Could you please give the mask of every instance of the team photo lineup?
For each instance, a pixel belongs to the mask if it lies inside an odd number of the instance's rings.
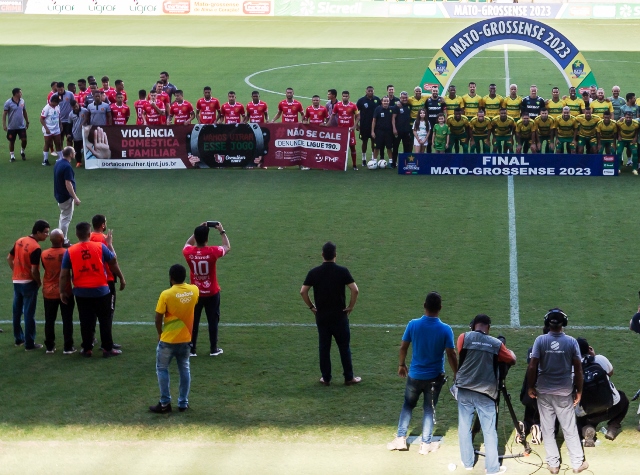
[[[21,463],[8,460],[13,447],[19,455],[31,450],[52,462],[52,473],[83,473],[94,464],[126,473],[385,473],[396,470],[498,474],[632,473],[640,429],[635,348],[640,331],[640,307],[635,300],[608,295],[600,280],[634,285],[635,256],[610,250],[609,241],[635,234],[636,222],[620,211],[633,199],[640,129],[640,111],[631,82],[611,78],[583,88],[546,80],[544,73],[511,78],[468,69],[444,86],[364,73],[357,88],[331,73],[307,84],[303,73],[257,87],[246,80],[197,80],[160,62],[156,71],[143,68],[131,75],[92,65],[81,70],[105,74],[74,79],[79,73],[39,72],[39,84],[47,77],[47,97],[13,76],[2,80],[5,197],[26,195],[3,207],[6,259],[4,300],[6,319],[0,322],[3,366],[9,371],[2,385],[13,401],[0,422],[0,473],[14,473]],[[345,174],[295,164],[292,174],[257,153],[241,169],[189,174],[176,170],[91,170],[93,158],[117,159],[107,140],[108,131],[147,126],[154,128],[296,124],[345,133],[347,149],[341,148]],[[546,155],[545,160],[576,160],[582,155],[600,155],[616,161],[616,177],[404,177],[397,172],[406,158],[446,160],[467,155]],[[201,159],[188,155],[195,169]]]

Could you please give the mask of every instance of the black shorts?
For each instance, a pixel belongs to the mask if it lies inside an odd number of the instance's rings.
[[[11,142],[15,142],[16,139],[19,138],[24,141],[27,137],[26,129],[9,129],[8,128],[6,138]]]
[[[63,137],[67,137],[72,136],[72,124],[63,122],[61,124],[61,134]]]
[[[371,139],[371,135],[372,131],[371,129],[365,129],[361,128],[360,130],[359,137],[362,141],[366,141],[370,139]]]
[[[374,132],[376,136],[374,140],[375,148],[379,150],[383,148],[392,149],[394,140],[393,134],[391,130],[379,130]]]

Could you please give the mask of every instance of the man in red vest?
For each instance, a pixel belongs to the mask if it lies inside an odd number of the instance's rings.
[[[7,258],[8,263],[12,271],[12,276],[14,287],[13,314],[13,326],[15,345],[20,346],[24,344],[27,351],[42,348],[42,344],[35,344],[36,330],[35,313],[38,289],[41,285],[41,280],[39,267],[41,254],[40,242],[44,241],[48,236],[50,227],[47,221],[39,220],[34,223],[31,234],[16,241]],[[21,324],[21,318],[24,313],[25,329],[24,333]]]
[[[118,277],[120,281],[120,290],[124,290],[126,283],[124,277],[117,263],[115,254],[103,243],[90,241],[91,225],[86,222],[81,222],[76,227],[76,235],[79,242],[68,249],[63,258],[60,279],[60,298],[63,303],[68,303],[69,299],[65,289],[68,288],[70,275],[73,274],[73,293],[77,303],[82,340],[82,349],[81,354],[86,357],[92,356],[94,333],[97,319],[100,325],[100,335],[104,358],[121,354],[121,350],[114,349],[111,331],[111,297],[108,286],[105,265],[109,267],[114,276]],[[107,244],[111,245],[112,237],[110,231],[106,237]]]

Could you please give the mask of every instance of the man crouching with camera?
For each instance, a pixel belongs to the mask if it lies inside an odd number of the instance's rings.
[[[459,442],[462,462],[467,470],[473,468],[475,457],[472,436],[472,427],[474,412],[477,412],[484,438],[485,452],[485,466],[487,475],[503,473],[507,468],[500,466],[498,454],[498,440],[496,428],[496,403],[499,393],[499,363],[510,365],[516,364],[516,356],[499,339],[489,336],[491,321],[489,316],[481,314],[475,317],[470,325],[471,330],[459,336],[457,343],[459,355],[459,368],[456,378],[455,384],[458,389],[457,397],[459,416]]]

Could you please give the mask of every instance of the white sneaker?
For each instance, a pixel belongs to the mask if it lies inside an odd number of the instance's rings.
[[[300,170],[309,170],[310,168],[311,167],[306,167],[302,166],[301,165]]]
[[[489,475],[498,475],[506,472],[507,468],[506,466],[500,466],[499,470],[498,472],[494,472],[490,474],[486,474]]]
[[[387,444],[387,449],[392,451],[395,450],[407,450],[406,437],[402,437],[398,436],[391,442]]]
[[[421,441],[420,449],[418,453],[421,455],[426,455],[430,452],[434,452],[439,449],[439,443],[435,442],[429,443],[429,444],[422,442]]]
[[[216,348],[216,350],[212,352],[210,352],[210,356],[217,356],[221,354],[223,354],[223,350],[220,348]]]
[[[626,164],[626,166],[632,166],[633,164],[632,160],[628,160]]]

